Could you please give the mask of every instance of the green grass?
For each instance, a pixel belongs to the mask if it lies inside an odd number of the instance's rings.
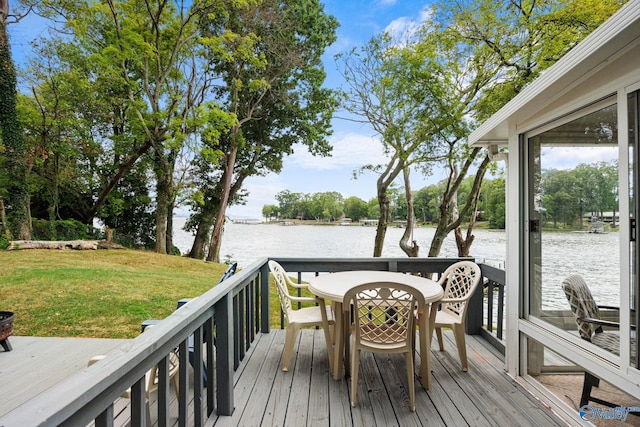
[[[163,319],[174,311],[178,300],[201,295],[217,283],[227,266],[182,257],[162,255],[145,251],[123,250],[73,251],[47,250],[32,250],[0,251],[0,311],[15,312],[14,335],[49,337],[131,338],[140,334],[140,324],[146,319]],[[280,303],[272,280],[269,295],[271,328],[280,328]],[[297,290],[291,289],[292,295],[296,295]],[[306,290],[303,296],[312,296]]]
[[[144,251],[119,250],[76,251],[40,250],[24,250],[20,251],[0,251],[0,311],[11,311],[15,313],[14,330],[15,335],[127,338],[134,337],[140,333],[140,323],[146,319],[161,319],[169,315],[175,309],[176,303],[181,298],[198,296],[212,287],[226,269],[226,265],[209,263],[181,257],[161,255]]]
[[[147,319],[163,319],[174,311],[178,300],[203,294],[217,283],[227,266],[182,257],[162,255],[146,251],[121,250],[73,251],[47,250],[0,251],[0,311],[15,312],[14,335],[53,337],[133,338],[140,333],[140,324]],[[272,281],[270,293],[270,324],[272,328],[280,328],[280,304]],[[306,290],[303,296],[312,296]],[[289,290],[295,295],[297,290]]]

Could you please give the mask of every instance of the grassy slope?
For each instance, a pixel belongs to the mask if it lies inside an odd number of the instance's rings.
[[[150,252],[125,250],[73,251],[45,250],[23,250],[19,251],[0,251],[0,311],[13,311],[16,315],[14,325],[15,335],[99,337],[119,338],[134,337],[140,333],[140,322],[146,319],[162,319],[174,311],[178,299],[200,295],[216,283],[227,266],[180,257],[161,255]]]

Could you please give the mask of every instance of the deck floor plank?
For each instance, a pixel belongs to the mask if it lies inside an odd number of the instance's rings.
[[[503,398],[493,402],[498,405],[505,405],[503,411],[508,414],[513,414],[522,422],[528,425],[547,425],[557,421],[550,411],[529,394],[523,392],[521,387],[511,378],[507,377],[504,371],[504,363],[494,352],[495,350],[482,343],[482,339],[467,339],[467,352],[474,355],[468,360],[474,367],[474,371],[481,375],[481,386],[494,392]],[[455,342],[452,335],[448,333],[447,338],[450,349],[457,353],[455,349]]]
[[[0,418],[12,409],[26,402],[36,395],[50,388],[75,373],[85,369],[90,358],[96,355],[104,354],[127,340],[115,339],[100,339],[10,336],[10,341],[14,350],[8,352],[0,351],[0,393],[2,397],[0,401]]]
[[[314,334],[313,349],[313,360],[311,370],[309,405],[307,423],[316,427],[329,427],[329,395],[328,391],[329,377],[329,367],[328,354],[323,334]]]
[[[398,425],[403,426],[422,426],[417,413],[410,411],[410,405],[405,355],[401,354],[380,354],[375,356],[380,375],[386,387],[395,414],[398,419]],[[421,389],[420,384],[417,380],[414,368],[414,383],[416,387],[416,393]]]
[[[292,379],[291,391],[286,413],[287,413],[284,426],[296,427],[307,423],[310,396],[311,392],[310,385],[310,381],[313,374],[311,370],[313,351],[313,334],[300,334],[296,363],[288,368]]]
[[[248,420],[261,420],[266,408],[266,399],[251,399],[251,396],[268,396],[271,392],[276,373],[276,368],[280,362],[280,358],[276,351],[271,351],[271,345],[282,346],[284,342],[284,336],[279,334],[264,334],[259,337],[245,357],[246,361],[241,364],[234,377],[234,397],[236,405],[232,416],[219,417],[215,425],[220,426],[230,426],[247,425]],[[264,363],[247,363],[255,359]]]
[[[297,345],[294,350],[289,367],[289,372],[283,372],[281,366],[281,357],[284,344],[285,333],[283,330],[278,332],[282,336],[281,345],[273,345],[270,350],[278,356],[278,362],[275,368],[275,376],[271,393],[267,396],[253,397],[251,400],[258,398],[268,400],[263,418],[263,425],[267,425],[280,426],[284,425],[289,401],[289,397],[292,385],[293,375],[291,375],[293,366],[295,366],[297,354]]]

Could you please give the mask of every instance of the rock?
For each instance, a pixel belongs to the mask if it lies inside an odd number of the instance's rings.
[[[122,246],[104,241],[92,240],[51,241],[33,241],[19,240],[17,241],[10,241],[7,250],[38,249],[51,249],[64,250],[68,249],[79,250],[116,249],[120,249]]]

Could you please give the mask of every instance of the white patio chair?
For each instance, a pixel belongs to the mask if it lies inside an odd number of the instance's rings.
[[[306,285],[294,283],[289,277],[283,267],[275,261],[271,260],[268,264],[273,275],[281,305],[282,310],[284,314],[286,323],[286,331],[285,346],[282,358],[282,371],[288,371],[289,364],[300,329],[304,327],[319,326],[323,328],[327,347],[330,372],[333,366],[332,335],[330,327],[335,325],[334,317],[330,306],[325,304],[323,299],[315,297],[302,297],[294,296],[289,293],[289,287],[296,288],[306,288]],[[294,309],[292,302],[300,302],[307,303],[312,302],[319,305]]]
[[[150,409],[149,405],[151,392],[152,393],[157,390],[159,386],[158,370],[158,366],[154,365],[145,375],[146,414],[147,420],[150,423]],[[173,350],[169,355],[169,378],[174,387],[177,397],[179,388],[179,379],[178,375],[179,369],[179,356],[177,350]],[[102,360],[107,356],[103,355],[98,355],[91,358],[88,362],[88,367]],[[129,388],[119,396],[127,399],[131,399],[131,389]],[[147,325],[145,330],[151,329],[154,325]]]
[[[471,297],[481,280],[481,271],[479,266],[475,263],[471,261],[460,261],[447,268],[440,278],[438,283],[442,285],[444,290],[444,296],[440,303],[440,310],[437,311],[434,325],[439,345],[439,350],[444,351],[444,342],[442,334],[442,327],[450,327],[453,331],[463,371],[466,372],[468,368],[465,337],[464,324],[466,316],[467,302]]]
[[[354,311],[351,332],[353,342],[351,362],[351,404],[355,408],[357,397],[357,390],[360,356],[361,350],[379,353],[405,353],[406,368],[411,411],[415,411],[414,355],[415,335],[415,315],[425,315],[426,307],[424,296],[419,290],[407,285],[395,283],[377,282],[357,286],[349,290],[345,295],[343,302],[343,307],[345,319],[349,319],[352,306]]]

